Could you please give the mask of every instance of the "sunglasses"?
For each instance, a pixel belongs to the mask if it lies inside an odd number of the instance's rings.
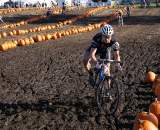
[[[109,39],[111,36],[112,35],[102,35],[105,39]]]

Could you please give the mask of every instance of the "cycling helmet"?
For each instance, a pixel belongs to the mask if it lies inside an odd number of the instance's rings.
[[[114,31],[113,32],[113,27],[111,25],[107,24],[103,26],[100,31],[103,35],[113,35]]]

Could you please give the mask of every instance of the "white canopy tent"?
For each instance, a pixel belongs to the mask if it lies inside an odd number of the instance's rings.
[[[21,2],[26,4],[30,4],[41,3],[39,4],[46,3],[47,5],[47,7],[51,7],[53,5],[57,5],[61,7],[62,7],[63,3],[64,2],[66,6],[71,6],[75,4],[77,5],[86,6],[99,6],[112,5],[112,2],[116,2],[112,0],[108,0],[108,2],[94,2],[91,0],[11,0],[14,2]],[[1,6],[6,2],[10,0],[0,0],[0,4]],[[116,0],[120,2],[122,0]]]
[[[9,0],[0,0],[0,6],[4,4],[4,3],[8,1]]]
[[[50,6],[51,8],[52,4],[57,5],[57,4],[56,0],[11,0],[14,2],[21,2],[27,4],[33,4],[38,3],[43,4],[41,3],[46,3],[49,8]],[[0,0],[0,5],[2,6],[4,3],[10,1],[8,0]]]

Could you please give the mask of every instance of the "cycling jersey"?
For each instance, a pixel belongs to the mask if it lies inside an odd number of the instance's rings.
[[[119,49],[119,43],[117,42],[115,41],[117,40],[111,39],[111,42],[106,44],[107,43],[102,42],[102,35],[103,34],[99,33],[95,35],[92,40],[91,45],[87,48],[87,52],[88,50],[90,53],[91,48],[97,48],[97,50],[96,54],[100,55],[100,58],[105,59],[103,58],[111,59],[111,53],[112,49],[114,51],[118,51]]]

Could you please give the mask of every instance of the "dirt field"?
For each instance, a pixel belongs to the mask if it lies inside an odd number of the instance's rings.
[[[98,114],[95,100],[94,89],[88,84],[88,77],[83,68],[82,59],[85,48],[89,45],[92,38],[99,30],[86,33],[81,33],[77,35],[68,36],[57,40],[44,42],[29,46],[21,47],[0,53],[0,129],[5,130],[131,130],[133,126],[133,122],[137,112],[148,111],[149,106],[155,97],[151,89],[151,85],[143,83],[146,69],[145,66],[149,65],[151,69],[156,70],[151,65],[159,62],[160,58],[160,8],[152,8],[148,9],[134,9],[130,18],[124,18],[124,27],[117,27],[117,21],[111,23],[115,30],[115,35],[117,40],[121,46],[120,52],[123,63],[124,76],[120,73],[116,74],[121,88],[121,104],[116,114],[111,116]],[[100,16],[93,16],[87,19],[78,21],[73,25],[68,25],[67,27],[82,25],[91,22],[96,22],[104,18],[101,14]],[[38,23],[33,23],[36,25],[28,25],[37,27]],[[9,37],[10,39],[14,37]]]

